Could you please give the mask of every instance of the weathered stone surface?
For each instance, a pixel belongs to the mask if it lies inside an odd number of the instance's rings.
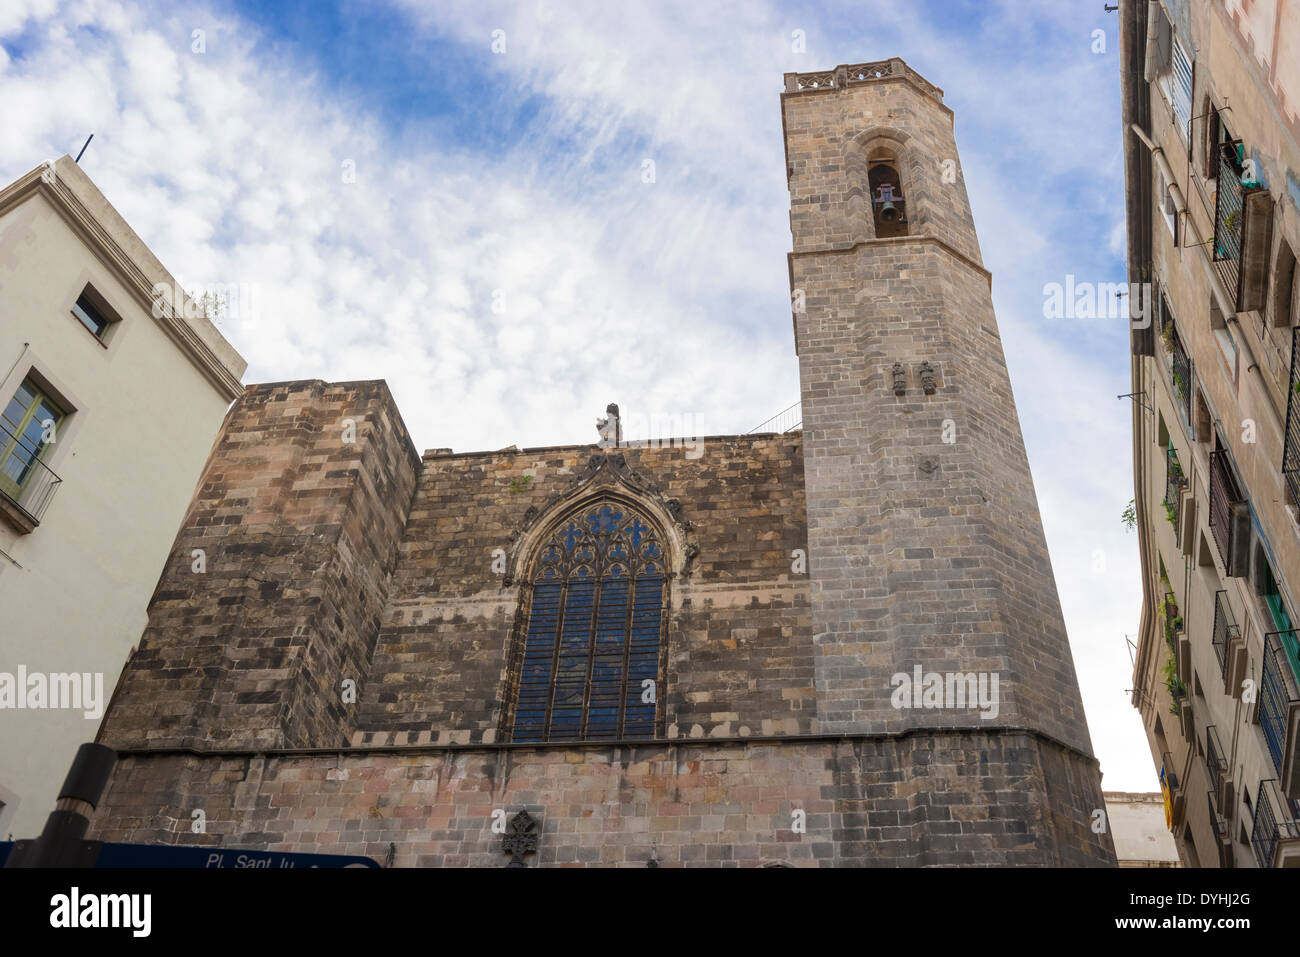
[[[599,747],[447,750],[427,747],[402,753],[348,752],[328,756],[126,757],[119,767],[94,836],[113,841],[153,841],[372,856],[382,862],[395,844],[395,866],[503,866],[510,860],[493,825],[524,808],[541,821],[539,847],[528,866],[695,866],[731,867],[783,863],[809,867],[963,865],[1088,865],[1100,862],[1087,848],[1091,782],[1079,779],[1058,749],[1025,735],[998,736],[964,733],[876,740],[853,739],[774,742],[691,742]],[[207,834],[190,834],[191,812],[204,810]]]
[[[791,277],[807,308],[795,317],[805,416],[803,433],[705,438],[700,447],[600,448],[585,446],[416,457],[383,383],[285,383],[251,388],[232,410],[153,603],[150,625],[105,720],[102,739],[125,754],[93,829],[101,839],[190,842],[190,812],[204,810],[211,843],[385,856],[391,841],[400,865],[505,865],[492,814],[527,809],[541,821],[540,865],[814,865],[1113,864],[1110,837],[1092,832],[1093,814],[1104,806],[968,202],[961,182],[944,183],[942,161],[956,158],[950,112],[904,69],[881,79],[783,96],[792,199]],[[607,494],[635,504],[661,526],[670,581],[657,737],[633,744],[528,745],[509,741],[531,564],[546,529],[569,509]],[[891,676],[914,669],[999,676],[996,717],[972,707],[895,708]],[[911,236],[877,241],[864,192],[868,151],[891,143],[902,169]],[[192,549],[206,549],[207,572],[191,572]],[[341,442],[343,419],[358,423],[356,444]],[[340,693],[347,678],[356,679],[356,701]]]

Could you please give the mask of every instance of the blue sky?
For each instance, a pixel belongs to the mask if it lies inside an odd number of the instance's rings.
[[[1092,731],[1107,789],[1155,790],[1156,778],[1139,722],[1123,690],[1132,686],[1125,635],[1135,633],[1140,602],[1136,541],[1118,522],[1132,491],[1129,407],[1114,396],[1130,391],[1127,334],[1122,319],[1044,319],[1046,283],[1123,281],[1123,202],[1117,20],[1098,3],[872,1],[868,3],[568,2],[121,3],[116,0],[7,0],[0,10],[0,101],[6,105],[0,176],[6,182],[96,136],[81,165],[162,260],[189,287],[244,284],[247,308],[222,318],[220,328],[250,362],[246,381],[387,378],[418,446],[469,450],[593,441],[595,418],[610,400],[647,417],[692,416],[705,435],[746,431],[798,399],[785,254],[790,246],[779,102],[783,74],[898,56],[946,92],[976,219]],[[504,31],[505,52],[491,50],[496,30]]]

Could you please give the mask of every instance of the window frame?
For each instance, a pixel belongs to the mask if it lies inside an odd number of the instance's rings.
[[[83,282],[82,288],[68,309],[70,315],[77,321],[78,325],[103,347],[107,348],[122,320],[121,315],[110,305],[105,297],[90,282]],[[104,323],[99,332],[94,331],[86,308]]]
[[[44,460],[51,446],[55,444],[59,427],[68,415],[59,402],[28,374],[0,408],[0,491],[17,503],[24,488],[39,463],[48,468]],[[41,405],[58,414],[52,420],[55,433],[55,441],[43,441],[34,450],[24,435]],[[7,415],[10,404],[16,400],[19,391],[26,388],[33,394],[30,404],[23,409],[23,415],[11,429]],[[9,473],[9,463],[15,452],[20,446],[30,457],[23,467],[23,476],[15,480]],[[46,427],[44,423],[52,419],[48,417],[41,420],[42,433]]]
[[[656,512],[640,502],[608,491],[564,508],[545,525],[526,563],[513,639],[514,650],[500,727],[507,740],[525,744],[612,742],[627,740],[653,740],[663,736],[666,718],[664,695],[672,580],[669,537]],[[653,559],[630,563],[626,574],[613,576],[605,566],[588,575],[578,575],[578,550],[601,535],[593,528],[564,560],[568,570],[560,577],[545,575],[544,562],[562,535],[611,505],[625,511],[608,539],[612,545],[638,519],[659,549]],[[581,659],[584,672],[576,733],[557,734],[556,715],[559,690],[574,683],[560,681],[566,656],[569,662]],[[649,622],[641,617],[649,605],[654,607],[656,635],[653,657],[654,696],[648,723],[633,713],[632,698],[641,696],[640,684],[647,662],[644,631]],[[620,656],[612,733],[607,719],[593,721],[593,715],[609,712],[611,672],[600,678],[599,665],[609,666],[614,656]],[[622,616],[617,650],[599,645],[609,637],[610,614]],[[613,599],[613,608],[601,605],[610,585],[625,585],[625,595]],[[647,602],[640,593],[643,583],[658,582],[658,597]],[[571,610],[589,617],[576,629],[568,629]],[[589,587],[591,595],[572,599],[574,585]],[[537,607],[543,588],[548,588],[546,612]],[[535,631],[539,613],[551,616]],[[591,566],[614,563],[603,555]],[[574,654],[576,636],[581,637],[582,652]],[[520,724],[521,712],[531,716],[527,724]],[[575,707],[571,702],[561,709],[571,713]],[[629,734],[629,725],[636,721],[637,729]],[[544,688],[544,703],[536,694]],[[557,726],[563,732],[572,721]],[[640,656],[634,668],[633,654]]]

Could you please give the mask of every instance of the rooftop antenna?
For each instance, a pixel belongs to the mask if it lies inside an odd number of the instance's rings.
[[[93,137],[93,131],[88,137],[83,146],[73,162],[78,164],[81,158]]]

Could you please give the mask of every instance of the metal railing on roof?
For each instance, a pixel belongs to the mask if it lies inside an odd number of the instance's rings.
[[[802,418],[801,401],[796,403],[750,430],[747,434],[765,433],[769,432],[786,433],[800,429],[802,424]]]

